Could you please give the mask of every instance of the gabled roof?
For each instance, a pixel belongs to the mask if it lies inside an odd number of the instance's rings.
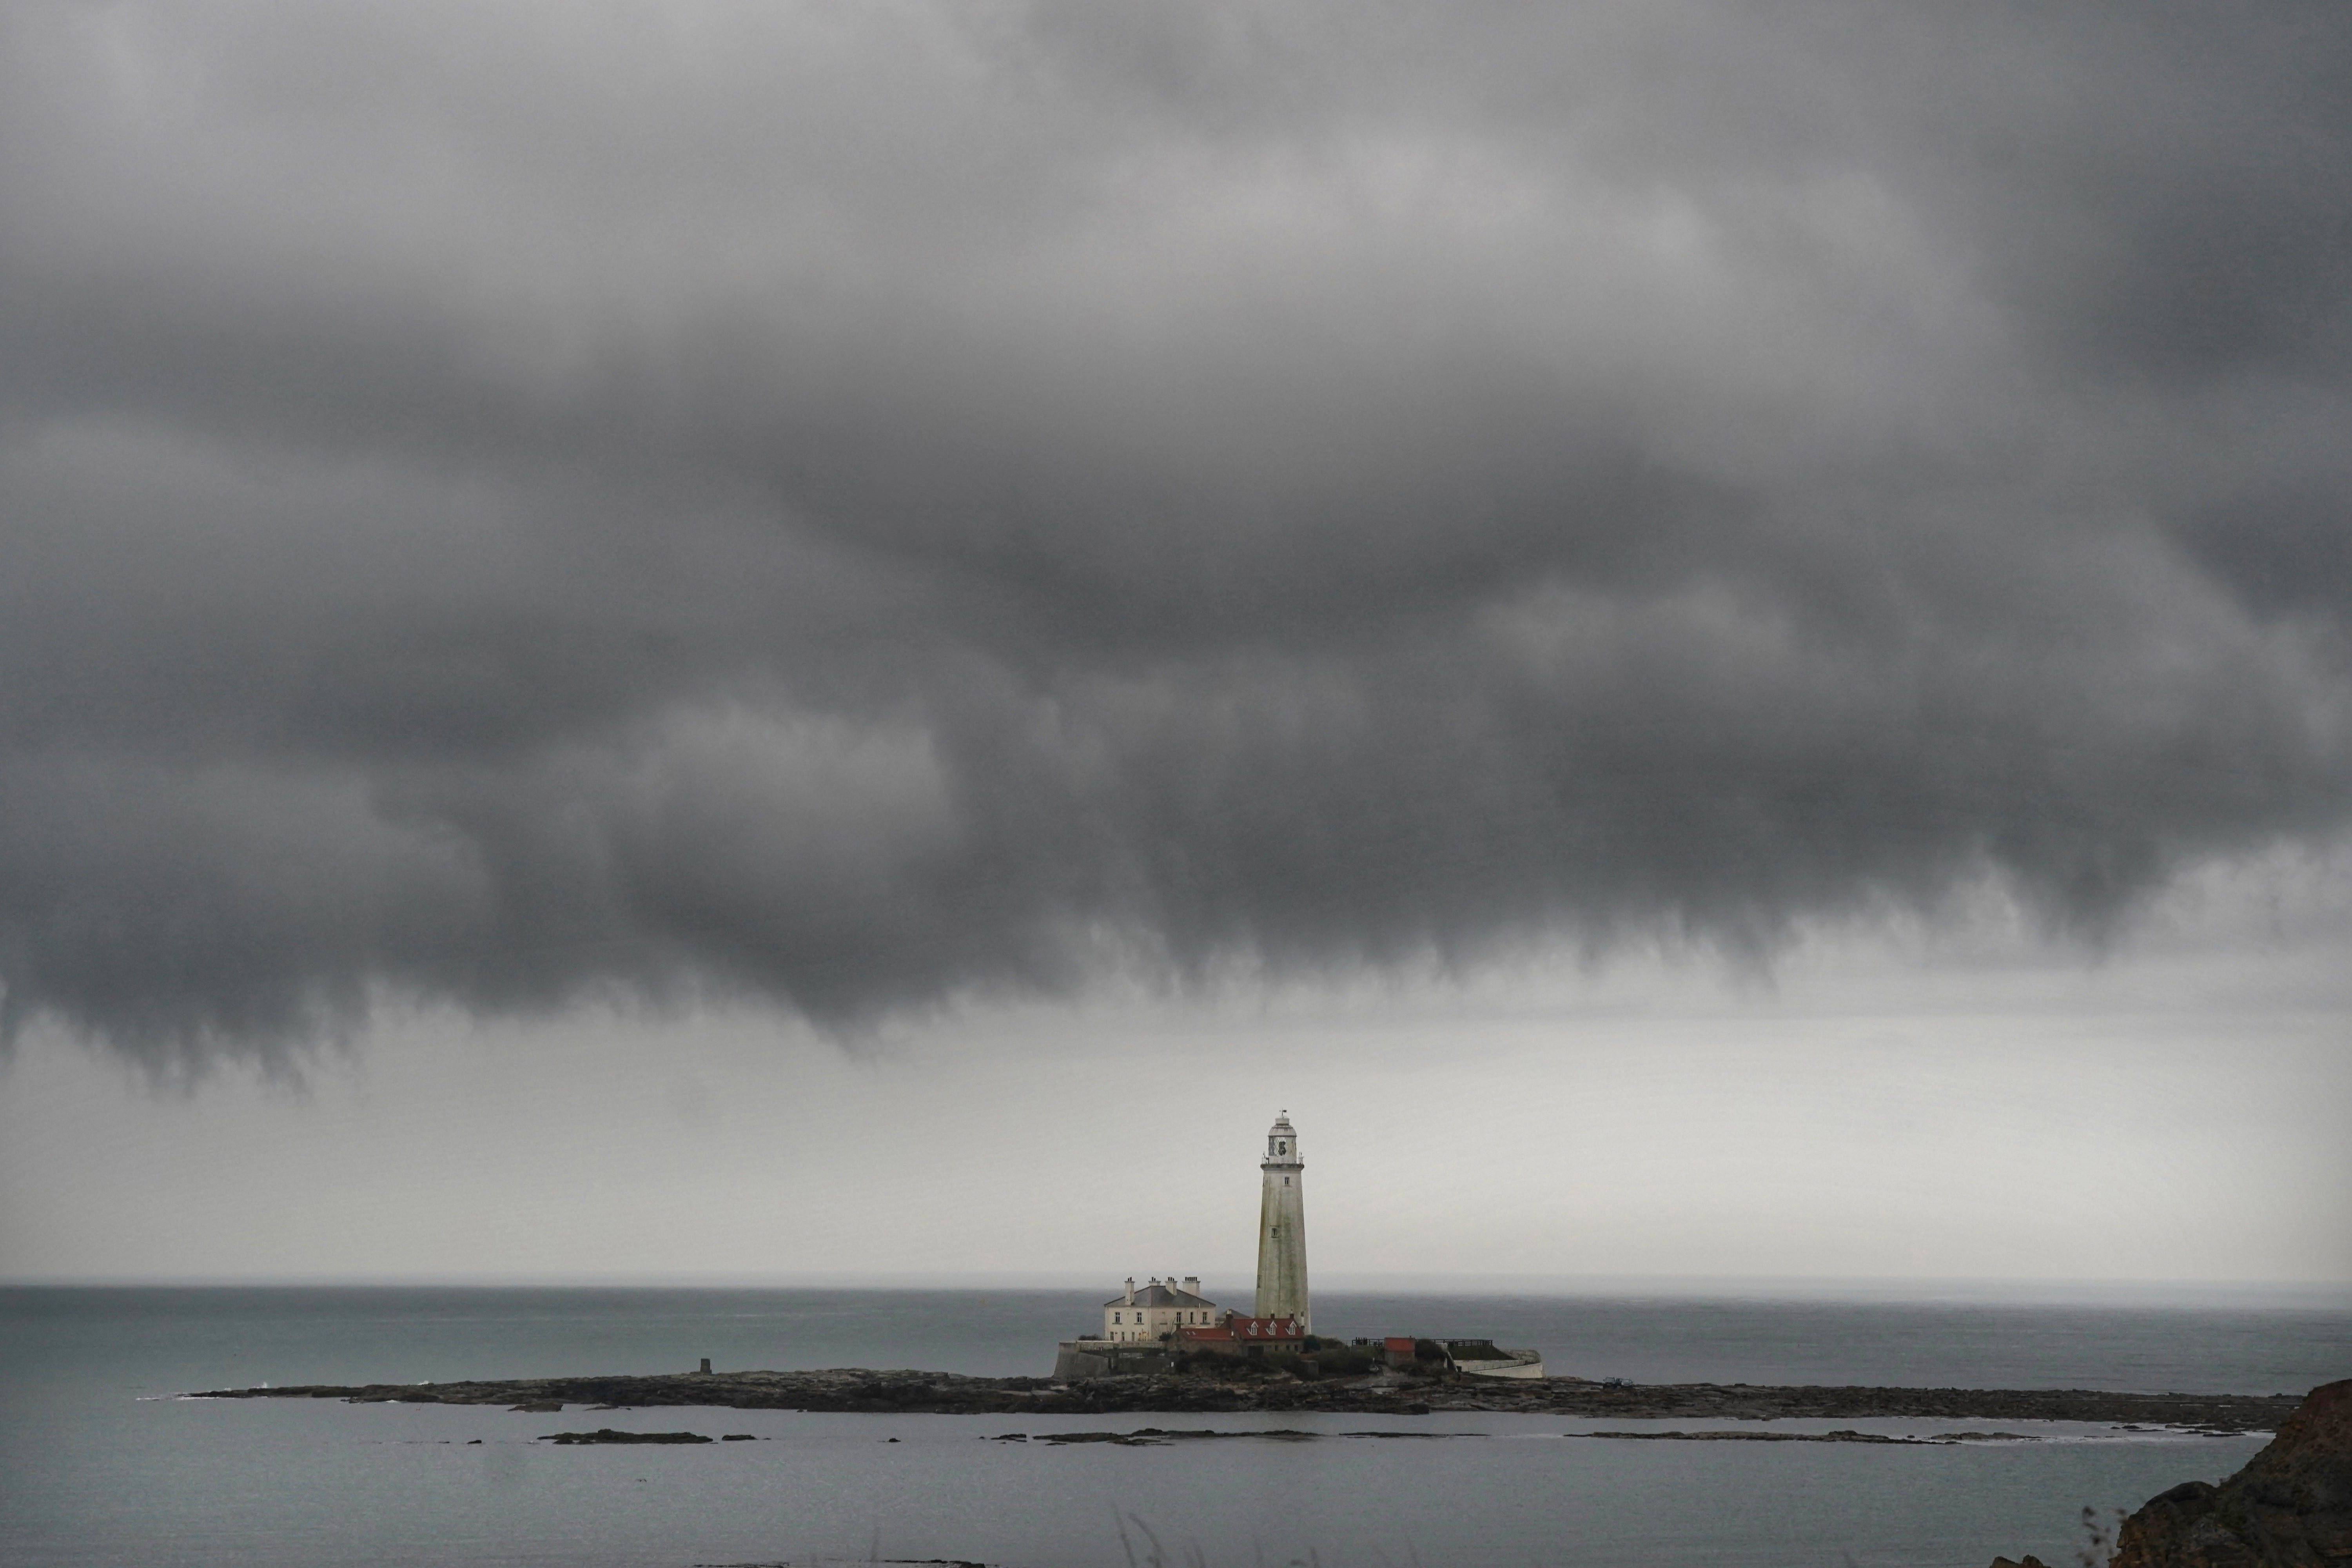
[[[1206,1298],[1162,1284],[1153,1284],[1137,1288],[1131,1304],[1124,1293],[1102,1303],[1106,1309],[1132,1305],[1138,1308],[1213,1309],[1215,1304]]]
[[[1190,1342],[1263,1342],[1266,1341],[1306,1338],[1304,1329],[1294,1317],[1256,1318],[1236,1312],[1223,1314],[1215,1323],[1202,1326],[1181,1326],[1175,1331],[1180,1340]]]

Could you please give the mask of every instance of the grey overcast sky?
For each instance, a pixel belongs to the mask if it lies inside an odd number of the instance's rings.
[[[1560,5],[845,0],[766,5],[33,4],[0,16],[0,1276],[1102,1274],[1246,1268],[1257,1135],[1288,1108],[1309,1152],[1318,1268],[1349,1273],[2352,1280],[2352,33],[2346,5],[1639,0]]]

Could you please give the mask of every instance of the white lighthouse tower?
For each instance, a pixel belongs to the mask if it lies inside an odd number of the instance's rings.
[[[1303,1165],[1295,1131],[1284,1110],[1269,1131],[1265,1156],[1261,1166],[1264,1176],[1255,1314],[1258,1318],[1292,1317],[1297,1320],[1302,1331],[1311,1331],[1303,1207]]]

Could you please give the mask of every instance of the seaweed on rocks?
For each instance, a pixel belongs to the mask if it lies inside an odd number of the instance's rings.
[[[2138,1425],[2228,1434],[2274,1430],[2299,1403],[2292,1396],[2200,1395],[2096,1391],[1671,1384],[1613,1387],[1574,1378],[1402,1382],[1381,1376],[1309,1381],[1161,1374],[1121,1376],[1058,1384],[1038,1377],[988,1378],[923,1371],[834,1370],[617,1375],[419,1384],[302,1385],[210,1391],[201,1398],[308,1398],[505,1406],[719,1407],[841,1413],[1085,1415],[1128,1414],[1324,1413],[1405,1415],[1449,1412],[1523,1413],[1585,1419],[1760,1420],[1900,1418],[1958,1422],[2066,1421]]]

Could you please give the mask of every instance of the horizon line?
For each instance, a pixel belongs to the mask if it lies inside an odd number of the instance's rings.
[[[1461,1271],[1341,1271],[1319,1279],[1317,1295],[1482,1295],[1563,1300],[1686,1300],[2013,1305],[2264,1306],[2352,1309],[2352,1280],[2105,1279],[1987,1276],[1571,1275]],[[1115,1289],[1118,1279],[1075,1270],[842,1270],[774,1273],[577,1271],[562,1273],[106,1275],[0,1276],[0,1289],[163,1289],[808,1290],[1061,1292]],[[1205,1294],[1247,1292],[1246,1277],[1203,1275]]]

